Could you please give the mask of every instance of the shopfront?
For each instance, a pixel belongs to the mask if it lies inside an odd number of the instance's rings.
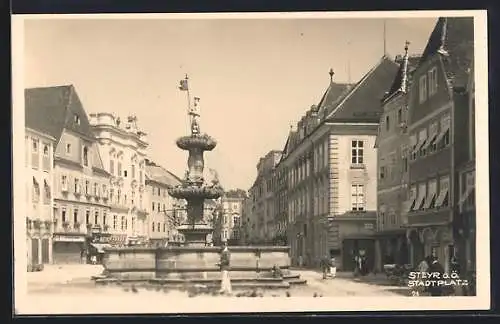
[[[68,235],[68,234],[63,235],[55,234],[53,237],[53,257],[54,263],[59,264],[68,264],[85,263],[85,235],[83,234]]]

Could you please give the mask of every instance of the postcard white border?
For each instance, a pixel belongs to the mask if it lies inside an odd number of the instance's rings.
[[[419,18],[445,16],[473,16],[475,20],[475,60],[476,108],[476,161],[477,195],[476,213],[486,217],[477,217],[477,297],[374,297],[272,298],[272,302],[267,298],[230,298],[220,299],[198,297],[172,300],[170,304],[156,303],[152,300],[139,304],[137,297],[125,296],[111,300],[107,297],[87,299],[82,303],[82,295],[67,295],[54,297],[51,303],[46,303],[35,295],[26,295],[26,232],[24,194],[22,181],[13,181],[14,213],[14,247],[15,279],[14,297],[16,314],[85,314],[92,313],[113,314],[148,313],[277,312],[332,311],[356,311],[451,310],[484,310],[490,308],[490,261],[489,226],[489,181],[488,122],[487,12],[485,10],[466,10],[462,11],[404,11],[346,12],[260,13],[158,14],[34,15],[12,15],[13,135],[13,165],[14,179],[24,179],[24,62],[24,20],[33,19],[238,19],[308,19],[399,18],[406,17]]]

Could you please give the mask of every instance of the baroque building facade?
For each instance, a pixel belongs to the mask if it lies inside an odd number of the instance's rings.
[[[92,132],[87,115],[77,94],[75,88],[71,85],[25,89],[26,126],[37,125],[38,130],[53,137],[56,143],[53,157],[54,163],[53,188],[54,210],[53,220],[54,222],[52,256],[54,263],[76,263],[85,262],[84,258],[90,248],[90,243],[94,235],[106,235],[109,218],[109,208],[107,204],[109,183],[109,175],[105,170],[97,146],[97,141]]]
[[[448,272],[451,258],[463,253],[464,233],[471,230],[460,221],[458,209],[460,195],[459,166],[469,159],[469,147],[462,144],[468,142],[469,132],[461,130],[468,129],[470,100],[467,87],[473,60],[474,42],[473,17],[441,17],[437,22],[430,36],[418,66],[414,73],[415,81],[410,88],[409,117],[410,164],[409,199],[407,203],[408,217],[408,227],[407,236],[411,243],[410,248],[412,264],[416,264],[426,256],[435,255]]]
[[[146,165],[145,161],[148,144],[146,134],[137,127],[137,118],[131,115],[124,121],[110,113],[96,113],[90,115],[91,129],[98,141],[98,147],[104,168],[110,174],[109,189],[109,200],[110,212],[108,230],[111,235],[109,242],[128,245],[146,242],[149,228],[147,217],[145,182]]]
[[[282,163],[288,171],[287,191],[288,213],[288,241],[291,246],[292,263],[314,266],[325,256],[337,257],[339,269],[350,270],[354,267],[354,255],[363,249],[369,256],[369,260],[373,260],[375,253],[374,237],[377,205],[376,201],[377,189],[377,155],[374,147],[381,110],[380,100],[392,83],[399,66],[392,60],[385,56],[355,85],[333,83],[333,71],[330,71],[330,84],[319,104],[312,107],[298,124],[296,130],[290,132],[283,153]]]
[[[26,214],[27,261],[28,267],[40,264],[52,263],[53,209],[53,155],[55,143],[55,138],[45,133],[46,129],[40,128],[40,123],[28,118],[25,130],[25,176],[26,194],[25,198]]]
[[[408,244],[405,230],[407,211],[404,206],[407,198],[409,176],[408,169],[409,160],[407,123],[408,107],[408,91],[413,71],[418,63],[420,56],[408,54],[408,41],[405,46],[405,54],[396,58],[400,65],[399,70],[390,89],[382,100],[383,113],[380,119],[378,133],[376,141],[378,173],[377,192],[377,203],[378,207],[377,218],[377,233],[375,267],[376,271],[382,271],[384,264],[409,264]]]

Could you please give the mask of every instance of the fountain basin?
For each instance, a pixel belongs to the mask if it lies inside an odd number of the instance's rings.
[[[218,263],[220,259],[220,247],[208,247],[188,246],[183,247],[148,248],[144,247],[133,247],[111,248],[105,249],[103,264],[107,274],[106,278],[100,278],[101,281],[120,281],[143,282],[172,286],[203,284],[220,284],[221,275]],[[305,281],[297,281],[298,275],[293,275],[288,270],[290,266],[289,247],[260,247],[235,246],[230,248],[231,254],[231,280],[236,284],[265,287],[270,286],[285,288],[294,283],[305,283]],[[281,268],[287,275],[282,278],[272,278],[270,274],[274,266]],[[287,278],[293,278],[292,282],[288,282]]]
[[[206,151],[210,151],[215,148],[217,144],[216,140],[208,135],[192,135],[188,136],[184,136],[179,138],[176,142],[178,147],[184,150],[188,150],[196,148]]]

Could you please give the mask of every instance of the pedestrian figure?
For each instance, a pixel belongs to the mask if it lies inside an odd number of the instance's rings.
[[[327,256],[324,256],[320,261],[320,266],[322,273],[323,279],[326,279],[329,273],[329,260]]]
[[[221,288],[220,292],[223,293],[227,294],[231,294],[232,290],[229,274],[230,260],[230,253],[227,244],[227,242],[223,242],[223,249],[221,253],[220,262],[219,264],[220,266],[222,278],[221,279]]]
[[[335,278],[336,276],[336,269],[337,271],[336,265],[336,261],[334,257],[331,257],[330,260],[330,265],[329,263],[330,269],[330,276],[331,274],[332,278]]]
[[[437,257],[432,257],[432,262],[429,266],[429,272],[433,273],[437,273],[439,274],[439,278],[443,278],[444,270],[443,266],[440,263]],[[430,286],[429,286],[428,290],[431,296],[442,296],[443,294],[443,286],[432,285]]]

